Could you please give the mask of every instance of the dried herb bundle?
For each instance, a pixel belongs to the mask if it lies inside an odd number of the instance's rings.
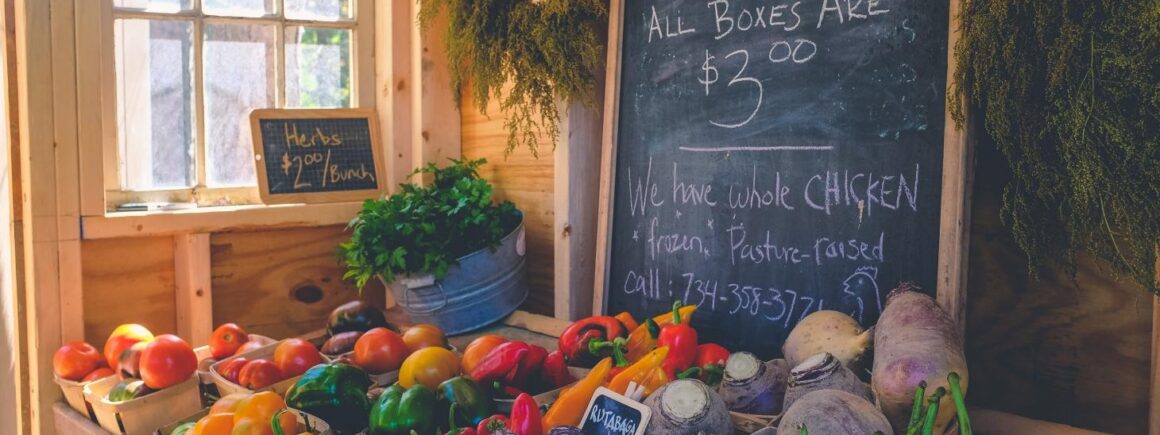
[[[447,55],[451,61],[452,84],[458,99],[464,81],[471,80],[473,97],[480,111],[485,113],[491,97],[500,99],[500,107],[509,114],[504,124],[509,133],[506,153],[519,146],[526,146],[537,157],[537,132],[555,138],[559,136],[558,98],[568,101],[589,101],[596,82],[595,74],[603,63],[604,44],[601,32],[607,20],[606,0],[421,0],[420,21],[425,29],[445,9],[450,16],[445,39]]]

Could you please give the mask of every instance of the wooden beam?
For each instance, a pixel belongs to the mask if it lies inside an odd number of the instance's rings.
[[[606,77],[604,84],[605,101],[603,119],[598,208],[595,261],[594,288],[592,311],[594,315],[601,315],[605,307],[604,295],[607,275],[608,245],[611,239],[612,192],[615,185],[613,166],[617,143],[620,83],[624,4],[624,0],[612,0],[609,9],[609,34],[607,46]]]
[[[361,207],[361,202],[273,206],[247,206],[213,207],[176,211],[154,212],[127,212],[98,216],[87,216],[82,218],[85,240],[144,236],[171,235],[183,233],[207,233],[233,231],[249,229],[270,229],[296,227],[309,227],[345,224],[355,217]]]
[[[449,163],[447,159],[458,159],[461,154],[461,117],[454,90],[451,86],[450,61],[444,49],[444,32],[448,25],[448,13],[442,13],[425,32],[420,29],[418,23],[419,8],[412,6],[414,16],[408,21],[414,30],[412,50],[413,57],[411,61],[412,77],[419,79],[419,93],[413,101],[413,112],[419,117],[413,120],[411,144],[414,148],[412,168],[421,167],[431,162],[444,166]]]
[[[198,233],[196,234],[181,234],[174,236],[174,270],[176,305],[176,323],[178,335],[195,347],[207,345],[213,330],[212,280],[210,250],[210,233]]]
[[[599,178],[592,176],[600,172],[602,115],[600,111],[586,106],[580,101],[561,105],[561,136],[556,142],[554,173],[554,256],[554,280],[555,284],[554,311],[556,319],[577,320],[592,314],[593,288],[595,280],[597,204],[599,193]],[[595,91],[596,107],[601,107],[603,99],[603,79]]]
[[[75,23],[76,57],[76,105],[77,132],[80,161],[103,163],[79,165],[78,171],[80,184],[80,213],[87,216],[102,215],[105,210],[104,149],[106,143],[113,142],[104,129],[116,127],[105,121],[114,118],[113,112],[102,110],[107,106],[103,100],[114,96],[104,94],[104,83],[112,83],[113,78],[104,76],[106,58],[113,58],[112,38],[105,46],[106,39],[102,33],[112,33],[112,29],[103,27],[102,10],[112,7],[108,1],[78,1],[76,5]]]
[[[1154,295],[1153,302],[1151,359],[1151,373],[1150,380],[1151,390],[1149,408],[1149,435],[1160,435],[1160,297]],[[1155,261],[1154,270],[1156,284],[1160,287],[1160,242],[1155,247]]]
[[[78,128],[78,78],[76,56],[75,0],[51,0],[52,42],[53,120],[54,129],[53,142],[55,149],[57,214],[56,218],[58,249],[59,302],[61,333],[61,341],[84,340],[83,303],[80,236],[80,166]]]
[[[412,26],[405,24],[412,22],[414,2],[397,1],[377,9],[375,18],[376,30],[375,53],[376,89],[378,93],[376,101],[386,151],[388,191],[393,191],[411,171],[411,138],[412,116],[411,103],[416,86],[411,67],[411,56]]]
[[[937,289],[937,300],[956,323],[960,337],[965,335],[968,266],[970,239],[970,217],[975,155],[969,109],[964,107],[966,121],[962,128],[958,128],[948,109],[946,113],[944,131],[944,149]],[[954,91],[953,85],[957,66],[954,54],[954,48],[961,36],[959,23],[963,0],[950,0],[950,7],[948,44],[947,95]]]

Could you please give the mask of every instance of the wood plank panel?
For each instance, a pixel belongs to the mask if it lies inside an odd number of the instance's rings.
[[[538,314],[552,315],[555,309],[554,278],[555,251],[554,246],[555,205],[554,186],[554,162],[552,157],[553,141],[543,136],[538,142],[540,157],[536,158],[525,148],[517,149],[509,156],[505,156],[507,130],[504,126],[504,116],[497,101],[492,100],[486,115],[479,111],[471,97],[471,89],[465,89],[461,106],[462,128],[462,154],[465,159],[487,158],[488,162],[481,170],[481,175],[495,186],[496,197],[501,200],[510,200],[525,213],[525,223],[527,234],[528,271],[530,284],[530,296],[521,309]]]
[[[96,346],[102,346],[107,337],[117,325],[124,323],[140,323],[155,334],[168,333],[177,333],[174,264],[174,245],[172,237],[152,237],[102,240],[87,240],[82,243],[82,269],[84,288],[85,339]]]
[[[336,255],[337,245],[349,238],[342,225],[315,228],[214,234],[211,238],[211,256],[214,326],[226,322],[236,322],[248,331],[278,338],[295,336],[325,327],[326,316],[334,307],[359,297],[357,288],[341,279],[345,270]],[[365,299],[382,308],[385,293],[381,285],[376,282],[368,285],[364,292]]]
[[[1146,433],[1147,426],[1152,299],[1141,287],[1113,279],[1111,271],[1089,258],[1082,258],[1075,279],[1059,271],[1042,271],[1038,281],[1028,278],[1026,258],[999,219],[1001,191],[1006,179],[1005,164],[993,147],[981,143],[972,230],[967,327],[967,356],[972,378],[967,399],[974,404],[1023,416],[1113,433]]]

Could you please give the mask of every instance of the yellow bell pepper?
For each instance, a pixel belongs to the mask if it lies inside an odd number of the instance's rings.
[[[416,351],[406,358],[400,369],[398,382],[404,389],[408,389],[417,384],[422,384],[433,391],[437,391],[439,384],[460,374],[460,363],[458,357],[449,350],[437,347],[428,347]]]
[[[654,350],[635,363],[625,369],[614,377],[608,384],[609,389],[620,394],[626,394],[629,384],[634,382],[645,389],[645,397],[669,381],[663,371],[662,364],[670,351],[666,345]],[[661,372],[659,377],[655,372]]]
[[[657,337],[649,332],[650,323],[646,321],[631,331],[627,339],[626,344],[627,351],[626,354],[628,361],[633,362],[638,361],[647,354],[656,348]],[[651,319],[654,323],[658,333],[661,328],[672,323],[674,317],[671,311],[658,315]],[[697,309],[697,305],[687,305],[678,310],[681,319],[689,319],[684,322],[691,321],[692,316]]]
[[[598,387],[602,386],[611,370],[612,366],[612,358],[604,358],[582,379],[561,393],[543,418],[543,428],[551,428],[562,426],[579,426],[588,404]]]

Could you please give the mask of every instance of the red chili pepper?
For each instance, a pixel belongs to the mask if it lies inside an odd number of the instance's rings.
[[[496,414],[481,421],[475,430],[477,435],[488,435],[494,432],[500,432],[509,429],[509,420],[507,416],[500,414]]]
[[[542,419],[543,417],[538,405],[530,395],[526,394],[521,394],[513,403],[509,424],[509,428],[518,435],[543,435]]]
[[[719,345],[711,343],[701,344],[697,347],[697,357],[693,367],[679,374],[678,378],[698,377],[702,381],[708,385],[715,386],[721,382],[723,376],[725,364],[731,354],[728,350]]]
[[[501,344],[492,350],[484,357],[470,374],[476,382],[485,385],[489,385],[496,381],[500,381],[509,384],[513,381],[518,371],[520,363],[531,350],[531,346],[523,342],[514,341]]]
[[[580,320],[570,325],[560,336],[558,349],[563,352],[569,363],[576,366],[591,367],[602,358],[611,356],[612,349],[602,349],[598,354],[593,354],[589,345],[591,341],[609,341],[619,337],[625,337],[628,331],[620,321],[612,317],[606,316],[596,316]]]
[[[566,360],[563,353],[557,350],[548,354],[544,361],[541,371],[541,384],[549,390],[553,390],[570,384],[577,381],[568,370]]]
[[[682,302],[678,301],[673,303],[673,323],[662,328],[657,340],[657,347],[669,347],[669,352],[662,366],[670,379],[678,379],[677,375],[693,366],[697,359],[698,337],[696,330],[686,323],[682,323],[679,311]]]
[[[529,350],[520,361],[514,377],[508,384],[523,389],[530,389],[533,382],[539,378],[544,362],[548,355],[548,351],[543,347],[535,345],[530,345]]]

